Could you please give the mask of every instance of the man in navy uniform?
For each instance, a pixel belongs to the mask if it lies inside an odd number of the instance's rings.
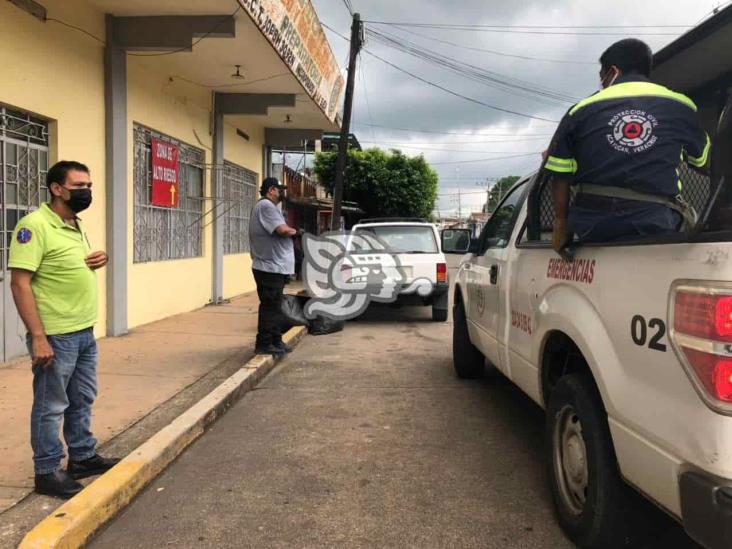
[[[682,186],[678,170],[682,161],[703,172],[708,164],[711,141],[699,124],[696,105],[688,97],[651,82],[652,52],[644,42],[636,39],[625,39],[614,44],[601,55],[601,90],[573,106],[562,120],[551,142],[543,169],[553,177],[552,189],[555,212],[553,247],[559,253],[577,236],[580,243],[610,241],[677,231],[683,226],[689,227],[695,220],[693,209],[680,197]],[[574,205],[569,206],[571,185],[578,187]]]

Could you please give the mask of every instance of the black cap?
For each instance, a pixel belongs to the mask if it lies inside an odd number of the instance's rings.
[[[268,177],[263,180],[260,190],[260,195],[266,195],[269,190],[273,187],[276,187],[284,191],[287,188],[279,182],[277,178],[272,177]]]

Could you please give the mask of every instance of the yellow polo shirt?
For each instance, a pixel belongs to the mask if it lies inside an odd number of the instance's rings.
[[[93,326],[97,320],[97,291],[96,274],[85,264],[85,258],[91,251],[89,243],[80,221],[77,217],[78,230],[68,225],[45,202],[40,208],[19,220],[12,237],[8,267],[12,269],[21,269],[33,272],[31,285],[39,313],[47,335],[57,335],[79,331]]]

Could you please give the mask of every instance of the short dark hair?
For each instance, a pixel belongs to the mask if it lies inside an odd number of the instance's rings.
[[[50,188],[51,183],[56,183],[63,185],[65,182],[69,171],[80,171],[89,174],[90,172],[89,168],[82,163],[75,161],[59,161],[50,168],[47,173],[46,180],[47,187]]]
[[[638,73],[646,76],[650,76],[653,62],[653,56],[651,48],[644,42],[633,38],[621,40],[613,44],[604,52],[600,58],[601,67],[603,72],[607,71],[611,66],[615,65],[624,73]]]

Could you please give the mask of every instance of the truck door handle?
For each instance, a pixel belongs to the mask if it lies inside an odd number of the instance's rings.
[[[498,265],[492,265],[489,270],[490,276],[490,283],[494,285],[497,284],[499,269]]]

